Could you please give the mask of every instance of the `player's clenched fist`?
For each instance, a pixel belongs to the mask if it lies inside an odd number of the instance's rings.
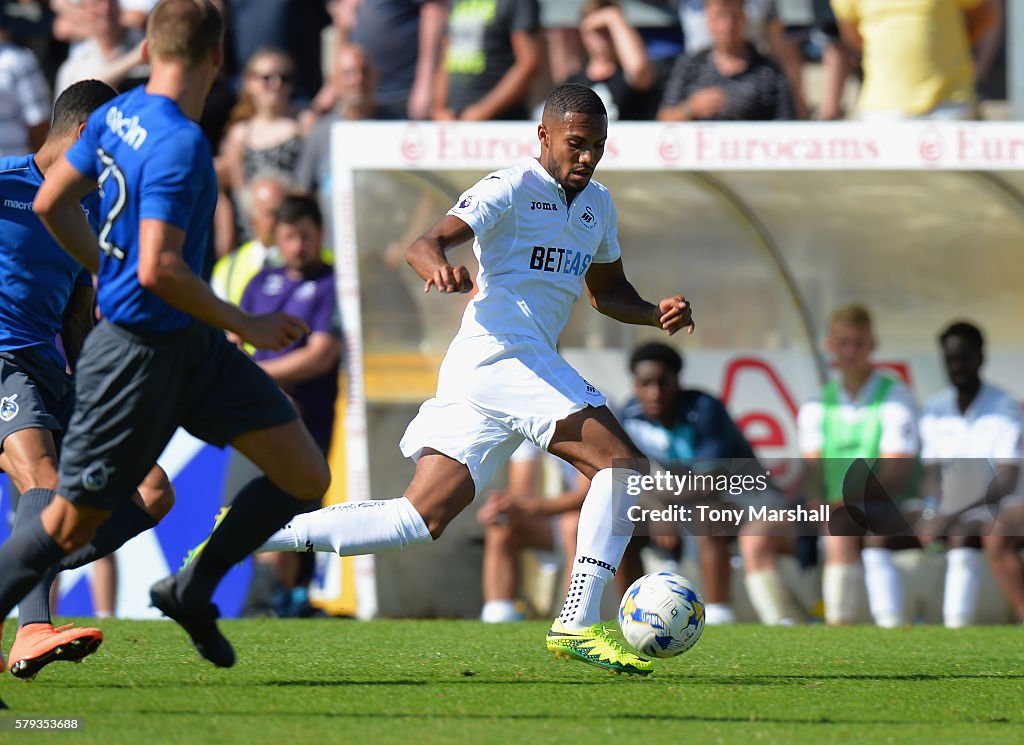
[[[434,271],[433,275],[426,280],[424,291],[429,292],[432,287],[436,287],[442,293],[468,293],[474,288],[468,269],[463,265],[452,266],[444,265]]]
[[[693,333],[695,325],[692,319],[692,304],[682,296],[676,296],[663,299],[658,304],[660,315],[659,321],[661,328],[671,335],[683,328],[687,328],[689,333]]]
[[[300,319],[284,313],[272,313],[247,316],[245,327],[239,330],[238,335],[246,342],[259,349],[279,350],[285,348],[310,333],[309,327]]]

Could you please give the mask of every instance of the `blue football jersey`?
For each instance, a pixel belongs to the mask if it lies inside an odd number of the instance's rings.
[[[82,266],[59,246],[33,211],[32,204],[43,179],[32,155],[0,158],[0,350],[7,351],[36,346],[42,347],[63,367],[63,362],[54,342],[61,330],[63,314],[75,284],[91,284],[91,276]],[[83,200],[83,207],[96,231],[99,217],[99,197],[94,194]]]
[[[93,113],[79,141],[68,151],[68,160],[80,173],[99,182],[101,198],[99,241],[102,250],[98,280],[98,304],[106,319],[140,333],[163,333],[178,330],[190,323],[190,317],[142,287],[138,281],[139,233],[141,219],[157,219],[186,231],[183,259],[197,276],[201,274],[217,197],[217,189],[210,145],[197,124],[184,115],[175,102],[166,97],[148,94],[142,86],[119,96]]]

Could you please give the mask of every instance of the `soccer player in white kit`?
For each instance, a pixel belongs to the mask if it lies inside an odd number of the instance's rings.
[[[444,252],[471,239],[480,264],[477,293],[466,309],[462,325],[442,364],[436,396],[425,403],[401,440],[401,451],[417,462],[413,479],[401,498],[341,504],[298,516],[260,550],[330,551],[343,555],[372,553],[437,539],[450,521],[484,490],[496,470],[525,439],[571,463],[593,482],[581,511],[573,576],[564,606],[546,638],[549,651],[621,673],[648,674],[652,663],[626,650],[600,625],[599,608],[603,587],[614,575],[633,530],[627,509],[638,500],[626,494],[626,479],[648,465],[609,410],[604,396],[557,354],[555,345],[585,281],[594,309],[625,323],[656,326],[671,334],[683,328],[693,329],[690,304],[680,294],[652,304],[641,298],[622,272],[616,213],[609,191],[591,177],[603,154],[607,135],[607,114],[599,96],[583,85],[562,85],[548,94],[539,130],[540,158],[490,174],[463,193],[454,207],[407,250],[407,260],[425,282],[425,292],[468,293],[474,286],[465,265],[451,266]]]
[[[921,456],[930,477],[932,468],[942,469],[925,483],[940,484],[937,503],[923,525],[946,523],[952,517],[958,525],[949,530],[943,611],[944,624],[952,629],[974,624],[981,581],[982,552],[979,547],[983,545],[992,560],[993,574],[1018,617],[1024,620],[1024,570],[1015,542],[991,528],[996,512],[1020,497],[1004,497],[1018,486],[1021,461],[1024,456],[1024,417],[1019,403],[1006,392],[981,380],[980,373],[984,358],[984,336],[974,324],[959,321],[947,327],[939,337],[946,372],[951,385],[926,402],[920,422]]]

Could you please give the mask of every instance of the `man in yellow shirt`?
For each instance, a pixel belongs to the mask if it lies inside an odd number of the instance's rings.
[[[996,0],[831,0],[841,35],[847,45],[863,53],[864,82],[859,101],[861,119],[923,118],[938,119],[968,119],[974,116],[974,69],[970,49],[1000,16]]]

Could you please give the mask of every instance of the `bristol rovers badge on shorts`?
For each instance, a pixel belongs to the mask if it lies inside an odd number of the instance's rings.
[[[19,412],[19,406],[16,401],[18,394],[14,394],[0,399],[0,420],[6,422],[10,422],[16,417]]]
[[[93,492],[101,491],[106,488],[110,476],[115,472],[113,468],[101,462],[95,462],[84,470],[81,475],[82,483],[86,490]]]

